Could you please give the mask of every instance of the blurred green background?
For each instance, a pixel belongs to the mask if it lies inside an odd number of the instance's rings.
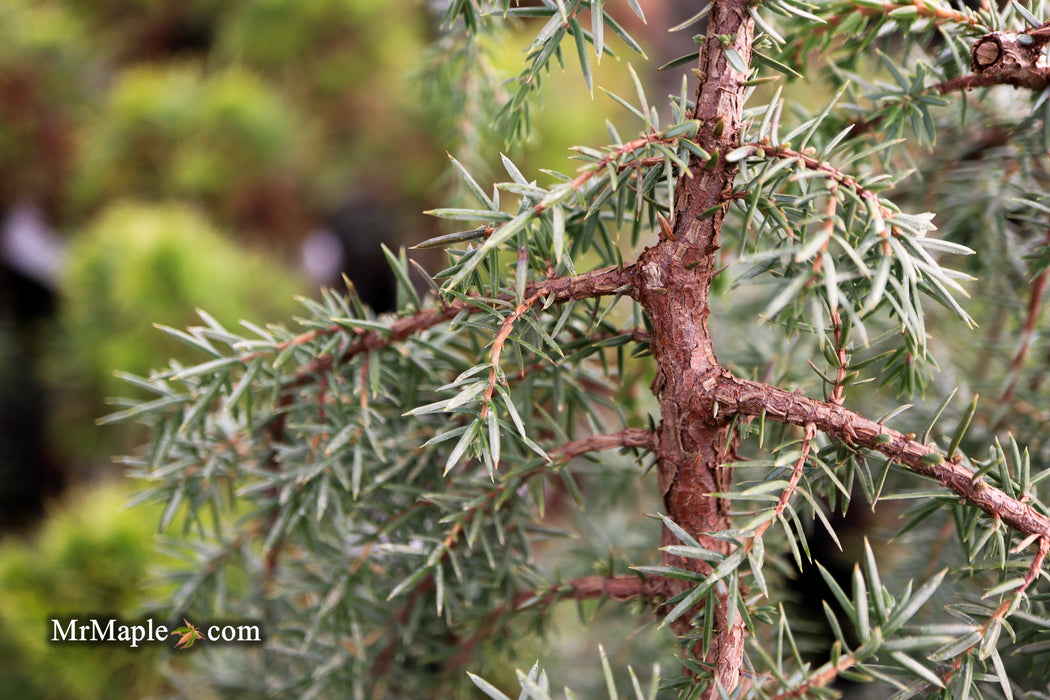
[[[511,27],[498,45],[465,46],[442,34],[443,2],[358,0],[0,0],[0,698],[124,698],[170,693],[158,650],[57,646],[46,643],[48,617],[91,613],[135,620],[158,592],[149,585],[160,559],[152,540],[159,515],[147,508],[125,509],[131,491],[110,456],[132,450],[139,435],[94,425],[107,410],[106,398],[133,391],[113,371],[146,375],[183,351],[152,324],[182,327],[196,322],[195,308],[205,309],[223,323],[284,321],[295,315],[297,294],[309,296],[347,274],[377,312],[391,308],[393,288],[378,244],[410,245],[440,231],[421,211],[457,201],[445,151],[466,162],[483,182],[506,147],[488,136],[490,119],[502,96],[501,81],[515,76],[536,26]],[[549,76],[542,103],[533,105],[536,138],[507,152],[526,173],[545,166],[572,173],[568,146],[605,144],[607,117],[629,138],[638,130],[606,96],[592,98],[570,59],[568,72]],[[637,26],[629,10],[618,15],[645,45],[659,47],[640,71],[648,80],[662,62],[691,50],[689,36],[666,39],[673,2],[646,7],[652,29]],[[615,57],[604,58],[595,82],[618,91],[633,91]],[[493,68],[487,82],[463,81],[463,67],[483,56]],[[659,92],[677,92],[678,76],[669,76]],[[431,269],[440,261],[415,256]]]

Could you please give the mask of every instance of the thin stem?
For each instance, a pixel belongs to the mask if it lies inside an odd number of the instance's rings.
[[[448,664],[454,668],[466,666],[480,643],[496,634],[502,621],[514,614],[528,610],[545,610],[561,600],[590,600],[602,598],[623,602],[638,598],[649,599],[659,596],[659,586],[653,579],[636,576],[623,576],[605,577],[596,575],[576,578],[563,583],[532,591],[520,591],[514,594],[511,603],[500,606],[487,615],[481,625],[465,640],[459,643],[460,650]]]
[[[1031,287],[1026,317],[1022,333],[1022,342],[1010,365],[1010,380],[1000,399],[1000,406],[1008,406],[1012,401],[1023,367],[1024,362],[1029,353],[1031,344],[1035,334],[1036,325],[1041,308],[1042,300],[1047,285],[1049,270],[1043,270],[1034,281]],[[995,425],[994,430],[999,430],[1003,425],[1006,419],[1005,413]],[[1050,246],[1050,230],[1046,235],[1045,243]]]
[[[1022,584],[1015,590],[1013,595],[1004,600],[980,628],[979,632],[982,637],[995,625],[999,625],[1017,605],[1025,595],[1038,576],[1050,550],[1050,538],[1043,536],[1038,538],[1037,550],[1023,580]],[[942,684],[947,685],[962,666],[962,662],[966,655],[979,646],[981,642],[977,641],[958,654],[953,660],[952,664],[939,674]]]
[[[874,6],[869,3],[852,2],[846,3],[846,10],[832,15],[826,19],[826,24],[814,27],[810,30],[817,33],[824,33],[836,27],[849,15],[857,13],[867,17],[889,17],[892,12],[908,7],[915,7],[917,16],[931,19],[936,24],[959,24],[978,30],[988,30],[976,14],[968,12],[962,12],[949,8],[924,3],[919,0],[914,2],[884,2],[881,6]]]
[[[500,358],[506,341],[512,332],[515,324],[542,296],[542,292],[536,292],[521,303],[503,322],[493,341],[490,358],[490,370],[488,383],[482,403],[481,418],[485,418],[496,386],[499,381]]]
[[[801,698],[814,688],[824,687],[835,680],[840,674],[856,665],[857,660],[851,653],[840,656],[837,663],[833,664],[829,663],[822,666],[811,676],[796,687],[776,695],[770,700],[787,700],[791,698]]]
[[[652,449],[654,445],[654,434],[647,429],[629,428],[616,433],[596,435],[568,442],[548,452],[549,455],[565,461],[588,452],[602,451],[626,447],[639,447]]]
[[[848,367],[848,352],[843,343],[843,339],[841,318],[837,311],[832,311],[831,316],[833,328],[837,364],[835,381],[833,389],[828,399],[832,403],[842,406],[844,400],[844,390]]]
[[[827,162],[815,157],[807,152],[803,152],[781,146],[757,142],[752,142],[741,145],[750,149],[752,154],[761,153],[770,158],[785,159],[792,159],[797,161],[808,170],[826,173],[837,186],[845,187],[856,193],[859,197],[872,199],[878,202],[878,197],[875,192],[864,187],[853,177]],[[829,221],[833,221],[833,216],[829,216],[825,222],[827,226]],[[834,197],[835,189],[829,189],[830,196]]]
[[[548,455],[556,462],[563,464],[578,456],[590,452],[602,451],[624,447],[634,447],[653,448],[655,438],[651,432],[645,429],[629,428],[616,433],[594,435],[565,443],[548,451]],[[551,464],[543,464],[499,483],[487,492],[484,498],[464,509],[455,523],[443,540],[443,545],[446,551],[438,561],[442,562],[447,558],[449,551],[457,546],[470,521],[488,509],[508,491],[518,489],[537,476],[550,472]],[[397,515],[394,520],[400,521],[412,512],[425,509],[431,506],[429,501],[422,499]]]
[[[744,545],[746,551],[750,551],[753,547],[755,542],[780,518],[798,487],[816,432],[816,425],[812,423],[807,423],[804,428],[804,433],[801,443],[801,451],[793,466],[792,473],[788,484],[782,492],[774,511],[774,516],[759,525],[752,536]]]

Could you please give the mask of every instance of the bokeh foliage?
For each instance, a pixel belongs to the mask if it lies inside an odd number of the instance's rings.
[[[173,354],[176,344],[163,345],[154,327],[154,323],[177,324],[189,322],[195,308],[210,308],[217,318],[234,324],[247,308],[256,308],[265,317],[277,317],[291,311],[296,287],[284,271],[258,253],[241,250],[198,211],[175,204],[162,205],[120,204],[105,209],[71,245],[65,283],[66,298],[61,320],[76,348],[68,348],[61,369],[74,371],[73,376],[86,378],[93,393],[107,395],[119,384],[113,376],[113,366],[137,373],[148,372],[159,353]]]
[[[128,649],[112,645],[57,645],[49,643],[50,619],[102,614],[131,616],[144,610],[149,597],[146,586],[149,579],[148,565],[158,560],[151,542],[152,524],[146,514],[124,508],[128,496],[125,489],[108,486],[78,493],[58,508],[56,503],[45,527],[25,541],[10,539],[0,543],[0,692],[4,697],[94,699],[151,695],[167,687],[159,668],[160,652],[156,647]]]

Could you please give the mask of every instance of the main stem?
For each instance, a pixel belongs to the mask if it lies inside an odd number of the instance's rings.
[[[661,422],[658,432],[658,481],[668,516],[709,549],[728,553],[728,544],[705,534],[726,530],[731,524],[726,501],[711,494],[730,490],[732,472],[723,466],[735,458],[736,440],[725,418],[714,415],[714,401],[700,390],[704,379],[720,372],[707,323],[709,290],[717,265],[718,238],[724,220],[725,206],[701,219],[698,215],[727,202],[737,168],[723,157],[738,144],[741,127],[745,76],[732,68],[725,55],[730,48],[749,66],[755,25],[743,0],[714,0],[709,13],[705,44],[701,47],[694,117],[702,122],[695,140],[704,150],[718,157],[706,163],[695,158],[690,164],[692,177],[681,176],[675,194],[672,232],[640,255],[637,296],[652,322],[651,347],[659,369],[652,387],[660,402]],[[715,616],[715,637],[708,649],[698,642],[691,649],[696,658],[714,671],[715,682],[710,684],[703,698],[718,697],[717,684],[729,691],[737,685],[742,657],[743,629],[739,614],[727,609],[723,595],[717,610],[703,613]],[[704,573],[711,571],[707,562],[664,554],[664,564]],[[693,631],[689,614],[676,621],[676,631],[682,635]],[[684,590],[684,582],[668,580],[668,594]],[[664,544],[679,544],[673,534],[665,529],[662,538]]]

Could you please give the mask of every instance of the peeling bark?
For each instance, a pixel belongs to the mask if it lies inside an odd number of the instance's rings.
[[[740,142],[745,76],[731,67],[726,51],[734,50],[746,66],[750,63],[754,24],[741,0],[716,0],[711,7],[705,44],[701,48],[698,73],[700,77],[694,116],[701,124],[695,141],[714,157],[706,163],[694,158],[689,165],[693,177],[680,177],[675,195],[672,233],[642,253],[638,264],[639,276],[635,294],[652,322],[651,348],[659,369],[652,389],[659,399],[662,420],[657,435],[658,481],[667,515],[709,549],[729,553],[728,544],[704,534],[730,528],[727,502],[711,494],[730,490],[732,473],[723,466],[735,458],[736,440],[725,417],[715,415],[712,402],[701,395],[702,382],[720,372],[707,323],[709,314],[708,295],[716,267],[719,235],[725,215],[725,207],[702,219],[698,215],[727,202],[737,168],[723,157]],[[722,603],[714,612],[716,635],[710,649],[693,648],[695,657],[713,669],[718,684],[729,691],[737,685],[742,658],[743,628],[738,614],[733,621]],[[711,571],[708,563],[664,554],[664,564],[704,573]],[[689,614],[676,621],[675,630],[683,635],[692,629]],[[685,590],[686,582],[667,580],[667,595]],[[664,530],[663,544],[678,544],[673,534]],[[711,683],[703,697],[718,697],[716,683]]]

